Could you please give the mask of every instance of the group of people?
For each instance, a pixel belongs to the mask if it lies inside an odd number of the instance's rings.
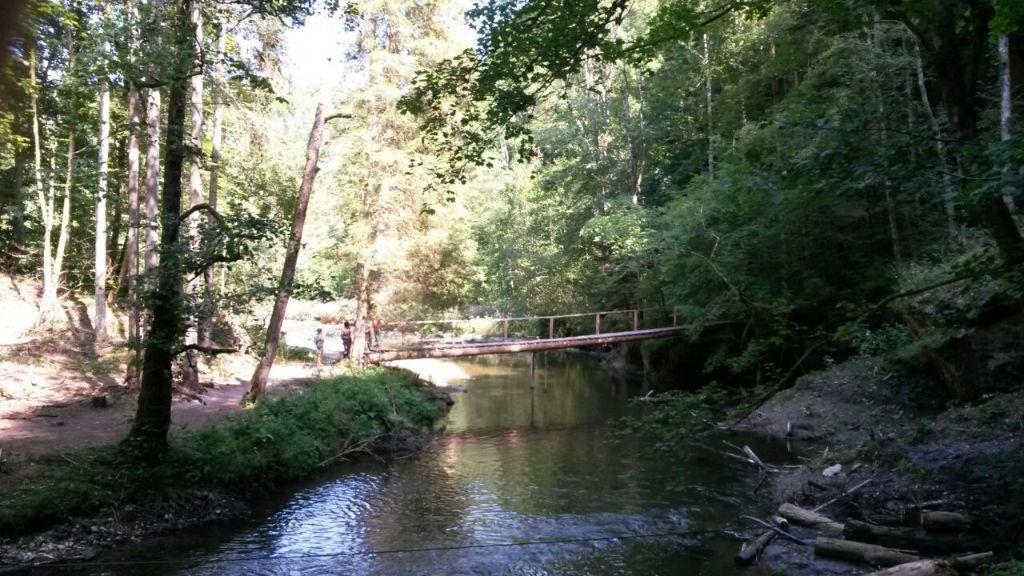
[[[354,322],[346,320],[343,324],[339,335],[342,343],[342,357],[347,360],[351,358],[353,336]],[[316,352],[316,364],[319,368],[323,363],[324,347],[326,334],[322,328],[318,327],[316,330],[313,341]],[[373,330],[366,330],[366,342],[370,345],[375,345],[374,339],[379,339],[380,333],[383,327],[382,321],[378,318],[373,324]]]

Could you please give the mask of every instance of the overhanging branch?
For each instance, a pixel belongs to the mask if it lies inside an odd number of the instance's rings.
[[[224,219],[214,207],[208,203],[201,203],[193,206],[188,209],[179,216],[179,221],[183,221],[192,215],[198,212],[205,212],[214,218],[219,224],[223,225]]]
[[[223,348],[204,346],[197,344],[189,344],[177,348],[172,351],[173,356],[177,356],[188,351],[197,351],[209,355],[213,355],[237,353],[239,350],[232,348]]]

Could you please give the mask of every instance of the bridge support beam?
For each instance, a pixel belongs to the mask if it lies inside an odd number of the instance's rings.
[[[535,425],[535,411],[536,407],[537,385],[537,352],[530,352],[530,361],[531,365],[530,370],[531,410],[530,408],[531,416],[531,426]]]

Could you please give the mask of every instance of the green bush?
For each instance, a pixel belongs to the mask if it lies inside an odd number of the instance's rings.
[[[853,337],[853,343],[860,357],[870,357],[888,354],[895,352],[906,346],[910,340],[909,329],[903,324],[889,324],[875,329],[865,328],[855,333]]]
[[[310,475],[342,451],[390,434],[405,435],[423,434],[437,416],[436,404],[422,394],[412,374],[392,369],[373,368],[336,378],[314,382],[304,394],[268,399],[251,410],[223,422],[172,439],[169,454],[164,461],[151,465],[142,464],[111,447],[89,449],[62,459],[53,458],[38,463],[46,482],[26,483],[23,487],[0,495],[5,504],[0,510],[0,534],[25,533],[48,527],[65,516],[92,514],[106,507],[163,498],[178,493],[186,493],[197,488],[246,491]]]

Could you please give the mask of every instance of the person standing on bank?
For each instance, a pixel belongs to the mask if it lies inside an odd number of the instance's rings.
[[[325,342],[322,328],[317,328],[314,338],[314,343],[316,354],[316,366],[318,370],[323,364],[324,347]]]
[[[341,338],[344,348],[344,357],[349,360],[351,356],[352,340],[352,332],[351,323],[346,320],[341,331]]]

